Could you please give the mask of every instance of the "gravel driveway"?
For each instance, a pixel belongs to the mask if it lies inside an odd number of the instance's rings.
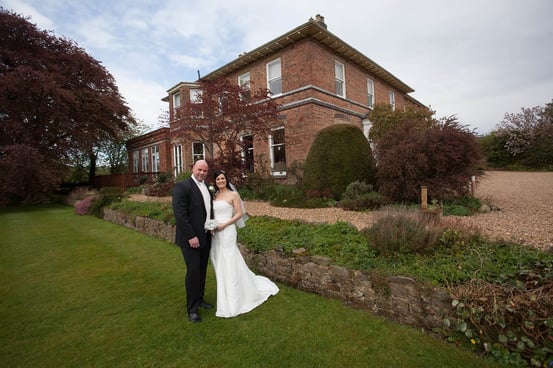
[[[482,177],[477,185],[475,194],[478,198],[483,199],[498,206],[501,211],[495,211],[470,217],[470,221],[476,225],[486,234],[492,238],[508,240],[537,247],[544,249],[549,248],[553,250],[553,172],[517,172],[489,171]]]
[[[499,210],[467,217],[455,217],[449,216],[445,219],[459,221],[479,228],[484,235],[492,239],[500,239],[529,245],[543,249],[553,249],[553,172],[519,172],[489,171],[478,179],[475,192],[475,196],[498,207]],[[286,219],[299,219],[316,223],[334,223],[338,221],[348,222],[360,229],[370,226],[378,218],[378,212],[369,212],[365,213],[341,210],[336,208],[310,209],[300,209],[273,207],[265,202],[247,201],[245,205],[249,214],[256,216],[266,215]]]

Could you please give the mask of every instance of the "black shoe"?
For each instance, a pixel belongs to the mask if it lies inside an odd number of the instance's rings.
[[[189,316],[189,320],[193,323],[197,323],[201,322],[201,319],[199,314],[195,313],[189,313],[188,318]]]
[[[204,301],[203,301],[201,302],[200,302],[199,306],[205,309],[209,309],[213,308],[213,305],[210,304]]]

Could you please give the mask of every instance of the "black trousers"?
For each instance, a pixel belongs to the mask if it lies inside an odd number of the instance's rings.
[[[188,246],[180,246],[186,266],[186,270],[185,285],[187,301],[187,309],[188,313],[198,313],[198,307],[204,297],[208,261],[209,261],[210,246],[207,246],[199,248],[192,248]]]

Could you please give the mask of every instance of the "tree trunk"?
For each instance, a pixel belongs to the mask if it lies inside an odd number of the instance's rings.
[[[92,153],[88,155],[90,162],[89,168],[88,183],[90,186],[94,182],[94,178],[96,174],[97,155],[93,153]]]

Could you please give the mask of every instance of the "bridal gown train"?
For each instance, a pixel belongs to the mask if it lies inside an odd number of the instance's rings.
[[[217,290],[217,303],[216,317],[233,317],[251,311],[272,296],[277,294],[279,290],[276,284],[264,276],[256,275],[248,268],[237,246],[237,227],[233,224],[220,231],[216,231],[213,237],[210,258],[215,271]],[[219,223],[223,223],[229,220],[233,215],[233,206],[224,200],[214,200],[213,205],[215,220]]]

